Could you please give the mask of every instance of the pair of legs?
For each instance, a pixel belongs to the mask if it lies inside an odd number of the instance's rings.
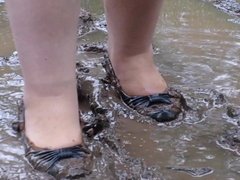
[[[81,129],[79,122],[77,90],[76,92],[75,59],[77,23],[80,7],[80,0],[7,0],[8,12],[17,50],[18,50],[21,65],[25,83],[24,88],[25,119],[26,135],[36,146],[43,148],[58,149],[58,148],[67,147],[82,143]],[[109,34],[109,52],[113,67],[122,87],[127,94],[132,95],[146,95],[163,92],[167,87],[165,82],[157,70],[153,62],[152,44],[151,44],[161,5],[163,0],[150,0],[146,1],[132,0],[104,0]]]

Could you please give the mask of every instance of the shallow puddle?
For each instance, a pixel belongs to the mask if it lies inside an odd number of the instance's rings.
[[[237,17],[225,14],[215,8],[212,4],[197,0],[171,0],[165,1],[154,39],[155,55],[155,62],[170,85],[182,91],[189,104],[197,113],[188,112],[183,120],[173,123],[165,124],[150,122],[151,123],[142,122],[146,119],[125,107],[117,98],[112,89],[101,81],[105,75],[101,65],[104,58],[102,53],[83,52],[80,44],[85,43],[104,42],[106,38],[106,32],[102,7],[99,1],[89,1],[81,3],[96,17],[92,28],[88,28],[79,35],[79,48],[78,59],[83,59],[78,75],[83,94],[88,95],[90,104],[85,100],[82,105],[84,109],[82,115],[86,123],[98,123],[104,120],[103,130],[92,138],[86,138],[87,143],[94,153],[95,157],[95,169],[89,179],[194,179],[194,177],[202,177],[198,179],[239,179],[240,173],[240,139],[239,130],[240,114],[230,115],[229,107],[239,108],[240,78],[240,25],[233,20]],[[23,147],[17,136],[12,130],[11,125],[16,118],[17,100],[21,99],[23,83],[16,54],[9,59],[2,58],[10,55],[14,49],[3,4],[0,3],[0,116],[0,179],[50,179],[49,175],[33,171],[23,159]],[[93,114],[90,109],[95,110],[97,106],[107,111],[100,115]]]

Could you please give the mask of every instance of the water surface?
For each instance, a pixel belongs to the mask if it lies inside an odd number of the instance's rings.
[[[159,174],[153,177],[163,177],[167,179],[193,179],[192,175],[179,171],[172,170],[166,167],[183,168],[208,168],[212,171],[204,175],[199,179],[239,179],[240,173],[240,156],[235,152],[224,149],[217,144],[218,139],[229,129],[236,128],[238,119],[231,119],[226,114],[226,105],[240,106],[239,98],[240,78],[240,25],[231,21],[233,17],[220,12],[210,4],[197,0],[169,0],[165,1],[154,39],[154,45],[156,49],[155,62],[170,85],[182,90],[190,105],[197,109],[202,109],[203,116],[199,117],[189,117],[181,124],[171,127],[161,124],[149,124],[137,122],[139,116],[118,116],[114,109],[117,105],[106,99],[113,108],[110,112],[113,124],[113,131],[120,140],[119,145],[116,139],[111,140],[118,145],[121,153],[114,155],[111,160],[107,155],[96,158],[96,170],[94,174],[100,179],[116,179],[129,177],[137,167],[141,167],[140,176],[149,169],[149,173],[155,172],[153,166]],[[16,119],[16,101],[21,98],[21,90],[23,84],[19,66],[13,56],[10,62],[0,59],[0,157],[0,177],[8,179],[33,179],[37,177],[45,178],[45,175],[31,170],[23,159],[23,148],[19,140],[11,129],[11,122]],[[5,10],[0,3],[0,56],[9,56],[14,50]],[[92,79],[98,83],[96,74],[103,78],[104,74],[99,63],[103,55],[82,53],[78,57],[84,59],[84,64],[90,68],[97,66],[92,72]],[[107,33],[99,28],[79,37],[79,43],[104,41]],[[99,1],[84,1],[83,6],[90,10],[99,20],[103,20],[102,7]],[[220,93],[225,96],[226,102],[216,103]],[[101,147],[101,143],[96,140],[92,143],[92,147]],[[125,156],[132,158],[132,162],[121,162]],[[134,166],[127,171],[125,166]],[[113,150],[109,150],[109,154],[113,153]]]

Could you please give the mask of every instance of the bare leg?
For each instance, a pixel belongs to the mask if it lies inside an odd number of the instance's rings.
[[[24,93],[25,113],[26,119],[25,123],[26,127],[26,135],[36,146],[54,149],[56,148],[67,147],[82,143],[81,131],[79,121],[77,95],[76,89],[75,66],[76,33],[77,27],[77,19],[80,8],[80,0],[7,0],[7,5],[12,29],[22,68],[25,83],[24,88]]]
[[[145,1],[133,0],[120,0],[116,1],[110,0],[104,0],[109,33],[109,52],[111,61],[116,74],[124,91],[129,95],[146,95],[163,92],[167,87],[166,83],[157,70],[153,62],[152,43],[152,39],[154,31],[158,18],[161,6],[163,0],[149,0]]]

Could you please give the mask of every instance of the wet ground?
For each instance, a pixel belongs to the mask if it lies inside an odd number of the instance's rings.
[[[210,0],[208,1],[213,2],[213,5],[224,12],[229,14],[230,15],[238,17],[240,17],[240,7],[239,0]],[[236,19],[237,21],[237,18]]]
[[[82,117],[87,124],[94,125],[86,129],[86,142],[94,154],[94,172],[86,179],[197,179],[220,179],[237,180],[240,176],[240,104],[239,100],[240,92],[239,72],[240,66],[240,30],[239,17],[227,11],[228,6],[235,6],[233,1],[226,1],[226,11],[215,7],[225,1],[214,1],[214,4],[197,0],[169,0],[165,2],[154,39],[155,61],[160,70],[170,85],[182,91],[189,105],[196,111],[187,113],[186,117],[175,122],[166,124],[156,123],[129,110],[119,101],[113,88],[103,82],[105,74],[101,63],[104,59],[106,35],[106,28],[101,4],[97,1],[83,1],[83,6],[90,11],[92,15],[83,13],[79,21],[86,24],[85,28],[80,26],[78,41],[78,57],[77,70],[79,82],[82,112]],[[17,112],[16,102],[21,99],[23,83],[16,52],[9,58],[2,58],[11,55],[14,50],[3,4],[0,4],[0,129],[0,179],[52,179],[48,175],[32,170],[23,158],[23,147],[18,137],[11,128],[12,121],[16,120]]]

